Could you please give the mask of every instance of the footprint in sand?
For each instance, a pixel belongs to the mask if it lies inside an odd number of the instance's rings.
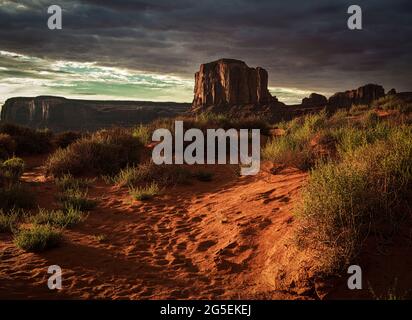
[[[197,248],[197,251],[201,251],[201,252],[205,251],[211,247],[217,244],[217,241],[211,240],[208,240],[200,242]]]

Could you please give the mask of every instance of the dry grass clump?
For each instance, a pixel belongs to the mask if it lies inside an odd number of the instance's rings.
[[[37,214],[33,215],[31,218],[31,223],[39,225],[49,225],[60,228],[69,228],[74,226],[81,222],[86,218],[82,211],[74,207],[68,207],[63,210],[48,210],[40,208]]]
[[[4,162],[0,161],[0,209],[8,210],[21,208],[26,209],[32,208],[34,204],[34,198],[31,192],[30,192],[20,183],[20,179],[24,171],[25,164],[23,160],[19,158],[12,158],[5,161]]]
[[[129,192],[132,197],[136,200],[143,201],[149,200],[151,199],[160,193],[160,189],[158,185],[156,183],[152,182],[152,183],[145,186],[139,187],[129,187]]]
[[[115,174],[128,165],[138,163],[143,146],[132,134],[129,130],[118,128],[114,129],[98,131],[89,137],[83,138],[71,144],[65,149],[59,149],[49,157],[46,163],[46,169],[47,173],[53,176],[58,177],[68,174],[76,175],[85,174]]]
[[[128,167],[120,171],[118,175],[113,178],[113,182],[119,186],[135,186],[141,184],[146,184],[154,182],[161,186],[167,186],[179,184],[184,184],[188,182],[191,176],[190,172],[181,165],[157,165],[150,161],[133,167]]]
[[[358,148],[347,148],[339,161],[334,161],[322,164],[311,171],[309,181],[302,194],[303,200],[297,211],[298,215],[303,218],[306,227],[301,230],[305,244],[313,244],[324,249],[322,256],[324,265],[323,272],[332,272],[337,271],[348,265],[361,250],[363,242],[371,232],[382,235],[389,236],[393,235],[407,212],[412,183],[412,127],[407,127],[395,128],[383,139],[368,143],[357,144]]]
[[[283,125],[286,131],[286,134],[282,136],[272,138],[265,146],[262,151],[262,158],[278,163],[294,166],[304,170],[311,168],[315,164],[317,160],[310,143],[314,136],[325,128],[327,121],[327,115],[325,111],[320,112],[322,113],[307,115],[301,118],[297,118]]]
[[[60,245],[62,239],[62,235],[60,231],[54,228],[50,225],[35,225],[28,229],[22,229],[16,234],[14,238],[14,242],[16,246],[26,251],[33,252],[40,252],[52,248],[56,247]]]

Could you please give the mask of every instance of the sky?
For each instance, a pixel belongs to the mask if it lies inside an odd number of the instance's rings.
[[[351,30],[347,29],[347,9],[355,1],[297,0],[280,1],[272,0],[152,0],[148,1],[120,0],[20,0],[0,0],[0,102],[14,96],[59,95],[72,98],[192,102],[193,96],[194,74],[201,64],[223,58],[243,59],[250,67],[263,67],[269,72],[269,89],[279,100],[289,104],[297,103],[313,91],[329,96],[335,92],[355,88],[367,83],[380,83],[388,90],[394,87],[399,91],[412,91],[411,69],[412,65],[412,0],[356,0],[363,13],[363,30]],[[55,3],[63,8],[63,30],[49,30],[47,8]]]

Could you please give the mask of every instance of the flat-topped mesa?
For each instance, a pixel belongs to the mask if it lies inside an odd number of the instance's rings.
[[[343,92],[339,92],[330,97],[328,101],[329,106],[334,107],[349,107],[355,104],[369,104],[375,100],[385,96],[385,91],[383,87],[379,85],[375,84],[367,84],[367,85],[360,87],[357,89],[350,90]]]
[[[195,75],[195,79],[194,98],[192,108],[195,110],[210,107],[240,106],[245,105],[253,105],[257,106],[266,105],[276,102],[276,98],[272,97],[268,89],[268,74],[266,70],[260,67],[254,68],[248,67],[246,63],[240,60],[228,59],[221,59],[216,61],[200,65],[200,70]]]
[[[128,127],[141,123],[147,123],[158,118],[172,117],[185,112],[190,108],[190,104],[159,102],[131,101],[102,101],[67,99],[62,97],[44,96],[36,97],[21,97],[9,98],[2,107],[0,117],[1,121],[8,122],[35,128],[48,128],[54,131],[75,130],[82,130],[86,131],[109,127],[116,125]]]

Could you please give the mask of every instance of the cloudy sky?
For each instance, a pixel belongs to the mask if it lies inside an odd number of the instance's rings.
[[[383,84],[386,89],[412,90],[412,0],[406,0],[314,0],[310,1],[242,0],[62,0],[24,0],[20,1],[0,0],[0,102],[12,96],[50,94],[81,98],[146,100],[163,101],[192,101],[193,77],[200,64],[224,57],[244,60],[250,66],[261,66],[268,70],[270,90],[283,102],[294,103],[313,91],[329,95],[337,91],[354,88],[369,82]],[[363,31],[352,31],[347,28],[347,10],[350,4],[359,4],[363,11]],[[60,5],[63,10],[63,30],[49,30],[47,26],[47,7],[53,4]]]

